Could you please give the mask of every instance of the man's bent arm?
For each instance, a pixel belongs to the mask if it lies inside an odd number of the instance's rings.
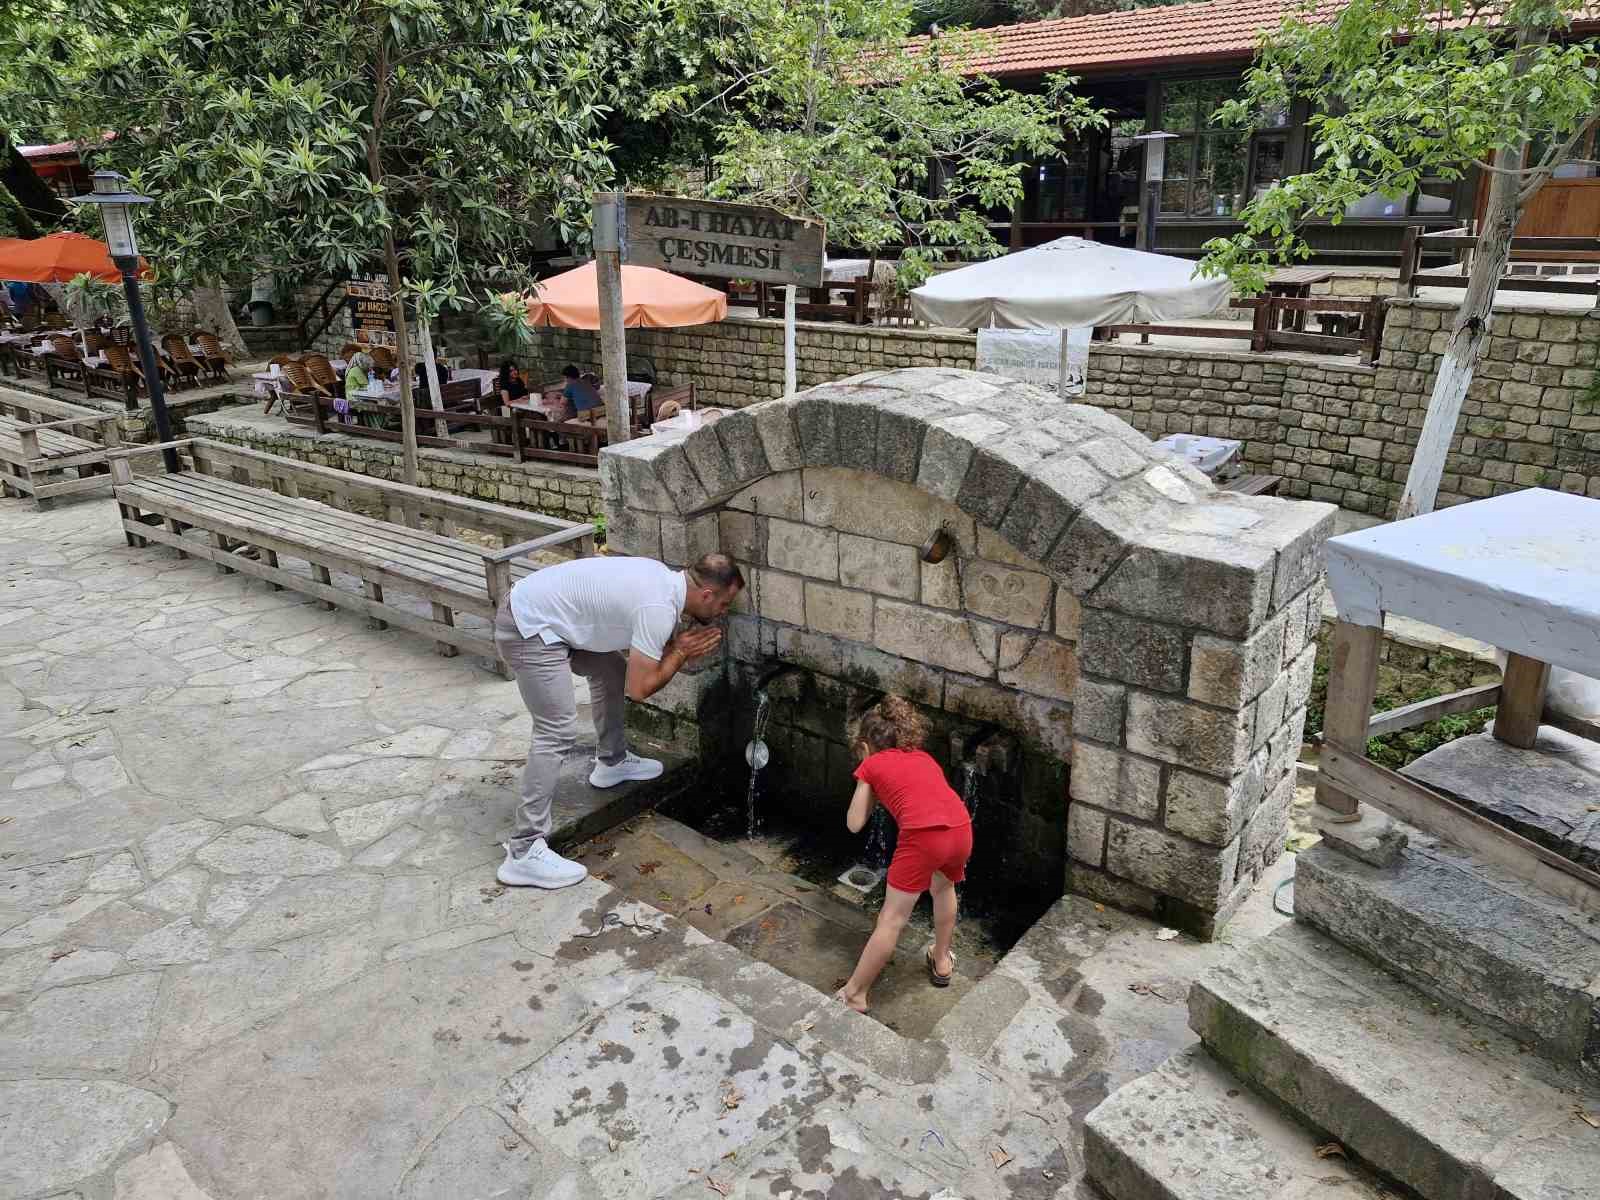
[[[684,656],[670,644],[660,660],[653,659],[636,649],[629,651],[625,686],[626,698],[635,701],[643,701],[661,689],[684,665]]]

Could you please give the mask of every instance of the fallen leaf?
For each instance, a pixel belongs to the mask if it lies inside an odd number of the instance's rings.
[[[1099,903],[1095,903],[1094,906],[1095,911],[1102,913],[1106,911],[1105,906]]]
[[[1572,1113],[1592,1128],[1600,1129],[1600,1115],[1593,1114],[1589,1112],[1581,1105],[1572,1105]]]
[[[1144,982],[1135,982],[1128,985],[1128,990],[1136,994],[1153,996],[1166,1001],[1167,997],[1152,985]]]
[[[1013,1156],[1002,1146],[998,1146],[988,1151],[995,1170],[1000,1169],[1013,1160]]]
[[[733,902],[736,905],[744,904],[745,897],[743,894],[739,894],[734,897]]]
[[[613,872],[602,872],[596,877],[600,881],[610,881],[613,877]]]
[[[721,1182],[713,1177],[706,1177],[707,1186],[714,1191],[723,1196],[727,1196],[731,1194],[732,1188],[731,1184]]]
[[[811,1021],[806,1021],[799,1024],[799,1029],[804,1032],[808,1032],[814,1028],[815,1022]]]
[[[670,894],[664,891],[658,891],[658,900],[664,902],[671,902],[673,898]]]
[[[1336,1156],[1342,1158],[1347,1156],[1344,1149],[1338,1142],[1330,1142],[1315,1147],[1315,1154],[1319,1159],[1323,1159]]]
[[[738,1108],[744,1097],[743,1093],[733,1083],[729,1082],[724,1085],[724,1089],[721,1096],[721,1101],[725,1110],[730,1111]]]
[[[0,825],[3,825],[9,823],[14,819],[10,816],[6,816],[4,817],[0,817]]]
[[[1155,936],[1156,940],[1165,942],[1176,939],[1179,935],[1179,931],[1169,928],[1162,928],[1156,932]]]
[[[53,951],[50,956],[50,961],[54,962],[66,957],[74,953],[74,948],[68,947]]]
[[[658,861],[647,861],[637,865],[636,870],[640,875],[647,876],[653,873],[662,864]]]

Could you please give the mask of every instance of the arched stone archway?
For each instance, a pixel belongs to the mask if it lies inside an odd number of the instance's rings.
[[[730,672],[794,662],[829,678],[909,691],[926,707],[985,715],[1071,768],[1070,794],[1049,817],[1064,834],[1067,887],[1213,935],[1282,849],[1310,680],[1320,605],[1321,547],[1332,525],[1332,506],[1221,493],[1201,473],[1157,455],[1147,437],[1094,406],[1061,403],[1035,387],[968,371],[918,368],[865,374],[732,413],[688,436],[647,438],[607,449],[600,460],[611,547],[681,565],[710,550],[727,549],[748,568],[753,603],[729,627]],[[650,713],[683,734],[707,719],[717,676],[680,678]],[[969,574],[951,579],[914,562],[914,546],[940,523],[953,530]],[[974,578],[995,594],[972,595]]]

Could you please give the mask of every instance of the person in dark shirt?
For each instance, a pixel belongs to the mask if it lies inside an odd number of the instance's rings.
[[[562,394],[572,414],[577,415],[587,412],[599,407],[604,402],[597,388],[592,381],[593,377],[582,377],[576,365],[568,364],[563,371],[564,383]]]
[[[499,370],[498,385],[499,394],[502,405],[508,405],[516,401],[520,401],[528,396],[529,390],[521,375],[520,371],[515,364],[508,360],[503,362]]]

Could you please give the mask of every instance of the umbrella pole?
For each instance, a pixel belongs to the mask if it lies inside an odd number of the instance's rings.
[[[1067,397],[1068,375],[1068,330],[1063,327],[1060,331],[1060,339],[1058,373],[1058,397],[1064,401]]]
[[[792,397],[797,389],[796,320],[796,285],[790,284],[785,287],[784,343],[785,397]]]

